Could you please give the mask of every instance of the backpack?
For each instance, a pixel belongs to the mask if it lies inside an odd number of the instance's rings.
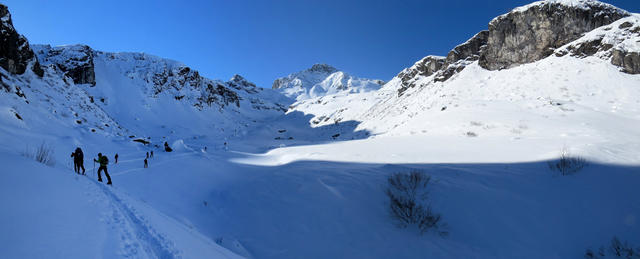
[[[83,153],[81,149],[79,148],[77,148],[75,153],[76,154],[75,157],[77,160],[83,160]]]
[[[102,156],[100,160],[99,161],[99,162],[101,166],[105,166],[108,165],[109,161],[107,157],[106,156]]]

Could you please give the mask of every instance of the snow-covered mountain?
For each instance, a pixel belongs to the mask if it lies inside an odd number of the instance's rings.
[[[556,116],[571,116],[574,111],[584,108],[588,110],[608,111],[620,114],[620,106],[629,108],[627,116],[635,118],[634,112],[638,110],[639,59],[640,25],[638,14],[632,14],[613,6],[596,1],[581,0],[539,1],[513,10],[492,20],[487,31],[483,31],[450,51],[447,57],[427,56],[401,72],[378,91],[358,94],[325,96],[296,103],[291,111],[300,111],[306,114],[313,114],[311,125],[323,126],[338,121],[351,120],[362,121],[358,129],[370,131],[375,134],[392,133],[396,135],[415,134],[429,132],[447,132],[455,134],[464,134],[472,128],[468,124],[476,117],[507,108],[500,105],[512,106],[511,110],[523,109],[532,113],[543,113],[547,110]],[[480,131],[490,134],[495,126],[488,126]],[[518,122],[514,121],[510,127],[519,133]],[[618,95],[622,92],[628,93],[624,99]]]
[[[29,109],[36,107],[40,111],[53,111],[57,121],[71,127],[99,133],[105,131],[121,136],[135,136],[171,139],[170,135],[178,136],[197,135],[204,130],[222,131],[232,129],[237,132],[252,122],[282,114],[290,100],[272,90],[261,88],[237,75],[227,82],[205,78],[196,71],[178,62],[142,53],[111,53],[94,50],[84,45],[53,47],[46,45],[32,45],[26,53],[34,56],[31,66],[36,67],[38,61],[44,71],[42,78],[34,72],[26,71],[22,75],[7,73],[4,81],[7,91],[16,95],[4,95],[6,108],[18,114],[26,115]],[[147,129],[156,125],[167,129],[161,136],[150,136]],[[45,115],[22,116],[26,124],[34,123],[33,118]]]
[[[493,19],[485,29],[443,56],[428,55],[387,82],[356,78],[327,65],[318,65],[276,80],[271,90],[259,87],[237,74],[227,81],[206,78],[183,63],[142,53],[108,53],[83,45],[60,46],[32,45],[16,32],[6,6],[0,5],[0,161],[0,223],[0,258],[60,258],[427,258],[579,258],[588,247],[596,249],[615,236],[639,245],[640,190],[638,186],[640,140],[640,16],[594,0],[546,0],[525,5]],[[397,228],[389,217],[385,189],[390,173],[422,171],[432,176],[429,195],[433,208],[449,226],[447,237]],[[566,178],[551,171],[548,162],[556,160],[562,149],[589,162],[583,170]],[[120,162],[108,164],[114,186],[98,183],[90,160],[99,152],[110,157],[119,153]],[[68,154],[80,145],[84,150],[88,177],[73,174]],[[54,165],[45,166],[32,160],[31,151],[43,142],[52,148]],[[142,167],[148,151],[156,151],[147,168]],[[175,151],[165,152],[161,145],[166,141]]]
[[[285,95],[298,101],[338,93],[357,93],[373,91],[379,89],[385,82],[381,80],[366,79],[355,77],[326,64],[314,64],[311,68],[291,74],[285,77],[279,78],[274,81],[272,88],[278,90]]]

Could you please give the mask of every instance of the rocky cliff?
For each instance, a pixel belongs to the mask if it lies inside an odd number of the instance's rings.
[[[430,55],[397,75],[402,84],[398,89],[398,95],[402,95],[406,90],[416,86],[416,82],[422,78],[434,75],[432,81],[439,82],[446,81],[471,63],[477,61],[480,66],[489,70],[507,69],[516,66],[537,61],[552,55],[559,48],[580,38],[586,33],[610,24],[632,14],[614,6],[593,0],[547,0],[532,3],[528,5],[516,8],[510,12],[495,18],[489,23],[488,30],[480,32],[466,42],[456,47],[448,53],[447,58],[435,58]],[[609,56],[612,60],[612,64],[622,67],[624,72],[631,73],[638,73],[638,53],[620,48],[614,48]],[[590,44],[603,49],[608,46],[600,46],[597,40]],[[632,24],[627,27],[631,33],[635,28]],[[585,49],[582,54],[590,53]],[[590,50],[593,54],[598,51]],[[582,48],[589,48],[586,44]]]
[[[75,84],[88,84],[95,86],[94,55],[93,51],[88,45],[76,45],[57,47],[52,47],[48,45],[34,45],[33,48],[43,66],[54,66],[61,71],[67,76],[71,78]]]
[[[631,15],[625,11],[608,4],[590,0],[565,0],[563,1],[542,1],[518,8],[509,13],[493,19],[489,24],[489,31],[486,48],[482,53],[479,62],[482,67],[491,70],[502,69],[536,61],[549,56],[558,48],[581,37],[583,34],[601,26],[609,24],[619,19]]]
[[[42,77],[43,73],[37,59],[34,59],[34,54],[30,47],[26,38],[18,33],[15,29],[7,6],[0,4],[0,66],[10,73],[15,74],[23,74],[29,65],[30,62],[33,62],[32,70],[38,75]]]

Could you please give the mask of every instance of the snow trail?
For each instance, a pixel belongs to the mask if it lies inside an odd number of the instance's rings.
[[[180,253],[173,248],[173,244],[159,234],[147,223],[142,215],[136,214],[134,209],[115,194],[111,188],[92,179],[94,184],[99,187],[99,188],[112,206],[115,214],[119,214],[124,220],[125,222],[121,224],[122,230],[127,237],[131,238],[135,238],[135,240],[129,240],[137,243],[141,246],[145,253],[147,258],[180,258]],[[125,249],[134,251],[124,251],[129,254],[125,257],[136,257],[137,252],[135,248]]]

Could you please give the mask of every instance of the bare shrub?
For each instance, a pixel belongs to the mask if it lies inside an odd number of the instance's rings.
[[[608,249],[607,248],[608,254],[606,253],[604,245],[602,246],[596,251],[589,249],[586,250],[584,257],[588,259],[598,259],[615,258],[636,259],[640,259],[640,246],[635,249],[627,242],[621,242],[615,235],[612,239]]]
[[[549,161],[548,165],[551,170],[557,171],[561,173],[561,175],[567,175],[575,173],[581,170],[587,165],[587,161],[582,157],[576,156],[571,155],[567,149],[563,148],[561,151],[559,159],[554,161]]]
[[[392,218],[396,221],[399,227],[406,227],[414,224],[422,234],[430,229],[436,229],[440,235],[445,235],[448,233],[440,228],[444,226],[441,220],[441,215],[433,212],[431,206],[427,203],[428,197],[428,189],[431,178],[429,175],[418,171],[414,171],[407,173],[395,173],[388,177],[388,185],[386,192],[389,199],[389,207]]]
[[[54,155],[54,151],[52,147],[43,141],[35,150],[31,150],[28,146],[22,154],[24,156],[33,159],[38,162],[44,164],[48,166],[54,166],[55,164],[55,160],[53,156]]]
[[[478,135],[477,133],[470,131],[469,131],[464,134],[468,137],[477,137]]]

